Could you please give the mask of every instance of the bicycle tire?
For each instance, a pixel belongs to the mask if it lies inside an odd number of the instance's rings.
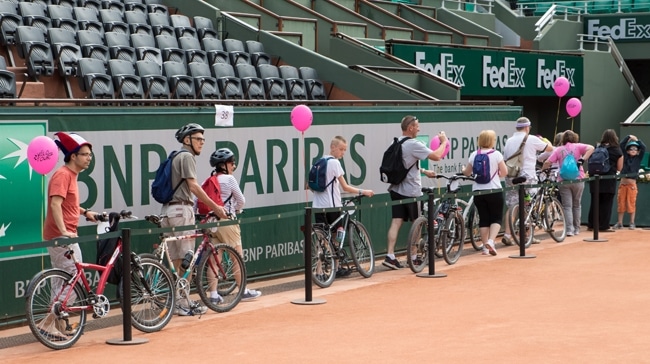
[[[483,244],[481,238],[480,231],[478,210],[472,202],[464,211],[463,218],[465,221],[466,233],[468,236],[473,248],[477,251],[481,251],[483,248]]]
[[[216,312],[227,312],[233,309],[240,301],[246,289],[246,281],[247,277],[245,264],[240,254],[232,247],[226,244],[215,244],[213,250],[204,250],[197,268],[196,280],[195,282],[199,296],[207,307]],[[214,300],[210,295],[214,282],[211,282],[215,276],[217,279],[216,290],[221,300]],[[220,260],[220,264],[216,264],[214,259],[215,255]]]
[[[348,240],[350,252],[358,272],[365,278],[369,278],[373,275],[375,267],[375,258],[371,240],[368,231],[362,223],[358,221],[350,221],[348,229]]]
[[[519,214],[519,205],[514,205],[508,210],[507,214],[508,218],[508,222],[512,236],[513,240],[518,247],[520,243]],[[534,236],[534,226],[530,218],[527,215],[525,223],[526,235],[525,248],[529,248],[531,246]]]
[[[157,259],[141,258],[139,262],[132,262],[131,267],[131,325],[140,331],[147,333],[156,332],[162,330],[170,321],[174,313],[175,303],[175,285],[169,270],[162,265]],[[119,284],[119,293],[123,292],[123,281],[121,280]]]
[[[428,263],[428,225],[426,217],[421,216],[414,221],[409,232],[407,247],[407,264],[413,273],[420,273]]]
[[[72,279],[72,275],[60,269],[49,269],[39,273],[31,280],[27,290],[25,308],[26,316],[30,329],[37,340],[47,347],[56,350],[69,348],[77,342],[83,333],[86,323],[86,310],[57,312],[62,303],[55,296],[63,299],[69,290],[69,283]],[[74,287],[74,294],[69,295],[71,299],[62,306],[68,307],[81,306],[87,304],[87,293],[79,281]],[[56,317],[65,317],[65,319]]]
[[[443,253],[443,257],[447,264],[452,265],[456,263],[460,257],[463,249],[465,232],[465,225],[461,213],[457,211],[452,213],[452,215],[447,218],[445,222],[445,228],[441,234],[441,244]]]
[[[566,223],[564,210],[560,202],[553,196],[550,200],[551,202],[545,206],[543,219],[547,233],[548,233],[555,242],[562,242],[566,237]]]
[[[335,278],[335,255],[334,248],[331,243],[327,238],[327,234],[323,229],[314,226],[312,229],[312,241],[311,258],[312,280],[313,283],[322,288],[326,288],[332,285]]]

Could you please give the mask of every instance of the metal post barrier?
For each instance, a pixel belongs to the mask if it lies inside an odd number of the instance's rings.
[[[312,270],[311,268],[312,264],[311,260],[312,254],[312,246],[311,242],[312,238],[312,207],[306,207],[305,209],[304,230],[304,249],[305,283],[305,299],[298,299],[290,301],[295,304],[308,305],[322,304],[326,302],[324,299],[318,298],[314,300],[312,296]]]
[[[592,218],[593,235],[593,239],[583,239],[583,241],[592,242],[605,242],[609,239],[599,239],[599,232],[600,228],[599,223],[599,193],[600,175],[595,175],[595,179],[593,185],[593,190],[591,194],[592,198],[592,213],[591,220]]]
[[[513,258],[517,258],[521,259],[536,258],[536,255],[526,255],[525,245],[526,237],[526,226],[525,221],[526,217],[525,200],[525,188],[524,184],[519,184],[518,194],[519,214],[519,245],[520,251],[519,255],[512,255],[508,257]],[[534,234],[534,226],[531,232],[530,230],[530,234]]]
[[[435,273],[435,254],[434,233],[435,235],[434,226],[435,217],[436,219],[434,208],[434,197],[433,193],[428,193],[428,199],[427,204],[428,208],[427,225],[428,242],[427,240],[428,248],[428,273],[423,273],[417,274],[418,277],[427,278],[441,278],[448,276],[444,273]],[[411,254],[411,252],[407,250],[407,254]]]
[[[107,343],[113,345],[134,345],[148,342],[148,339],[140,338],[133,340],[132,336],[131,315],[132,312],[131,303],[131,232],[129,228],[122,229],[122,270],[123,274],[122,279],[122,294],[123,330],[123,339],[113,339],[107,340]]]

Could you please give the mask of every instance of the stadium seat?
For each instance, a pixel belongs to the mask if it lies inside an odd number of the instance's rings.
[[[20,2],[18,5],[19,12],[23,19],[23,25],[35,27],[41,29],[43,35],[46,35],[47,29],[51,27],[51,20],[45,12],[45,8],[42,4],[30,2]]]
[[[162,75],[161,66],[154,62],[143,60],[136,62],[136,67],[137,73],[141,78],[141,82],[143,86],[145,98],[152,99],[169,99],[170,92],[167,78]]]
[[[190,75],[194,80],[196,92],[196,97],[200,99],[219,99],[221,94],[217,82],[216,78],[212,76],[209,66],[205,63],[201,62],[191,62],[188,66]]]
[[[74,10],[74,16],[78,23],[79,30],[85,30],[97,32],[104,34],[104,28],[102,23],[98,17],[98,11],[96,11],[90,7],[75,7]]]
[[[147,6],[147,11],[149,14],[154,13],[160,13],[169,16],[169,11],[167,6],[161,3],[151,3],[150,4],[148,0],[144,0]]]
[[[249,64],[244,63],[240,63],[235,66],[236,74],[240,79],[242,83],[242,86],[246,99],[265,99],[265,95],[264,86],[262,80],[258,77],[256,68]]]
[[[222,99],[244,99],[244,94],[241,81],[235,74],[233,67],[229,64],[223,63],[217,63],[212,65],[212,72],[217,80]]]
[[[279,71],[277,67],[273,65],[261,64],[257,68],[259,76],[263,82],[267,100],[287,100],[287,92],[284,80],[280,76]]]
[[[127,61],[134,65],[137,60],[137,55],[135,49],[131,46],[130,39],[129,35],[123,33],[111,32],[105,33],[105,38],[106,44],[109,50],[110,58],[113,59],[118,59]]]
[[[148,24],[148,16],[143,12],[126,10],[124,13],[124,18],[126,22],[129,26],[130,33],[132,34],[143,33],[147,34],[154,35],[151,25]]]
[[[117,10],[109,9],[102,9],[99,13],[100,19],[103,24],[105,32],[118,32],[128,34],[130,34],[129,27],[126,23],[123,18],[123,13],[121,13]]]
[[[196,16],[192,19],[194,19],[194,23],[199,39],[210,38],[219,38],[218,34],[213,25],[211,19],[204,17],[200,16]]]
[[[186,59],[188,63],[197,62],[208,63],[208,58],[206,52],[202,49],[200,44],[197,38],[191,37],[181,37],[177,40],[179,41],[180,48],[184,50],[186,55]]]
[[[307,100],[308,96],[304,80],[300,78],[299,72],[297,68],[293,66],[287,65],[283,65],[279,67],[280,77],[284,79],[289,99],[296,100]]]
[[[124,3],[122,1],[118,0],[101,0],[102,8],[103,9],[108,10],[112,10],[117,11],[121,13],[124,13],[125,9]]]
[[[4,57],[0,55],[0,98],[16,98],[16,85],[15,74],[12,72],[7,70],[7,65]]]
[[[77,40],[82,52],[83,57],[96,59],[102,61],[106,67],[110,57],[109,48],[105,45],[104,34],[88,30],[79,30],[77,33]]]
[[[73,14],[73,8],[71,7],[60,5],[49,5],[48,10],[49,16],[51,20],[52,27],[61,28],[75,32],[79,29],[78,24]]]
[[[163,13],[148,13],[149,20],[149,24],[151,25],[154,35],[154,36],[159,35],[166,35],[175,36],[175,32],[173,27],[171,25],[170,20],[168,15]]]
[[[45,36],[40,28],[29,26],[18,26],[16,33],[16,40],[18,53],[20,57],[26,60],[27,67],[29,76],[36,79],[41,75],[50,76],[54,73],[54,60],[50,45],[45,40]]]
[[[163,74],[167,77],[171,95],[175,99],[195,99],[195,90],[193,78],[187,74],[186,68],[185,64],[171,61],[163,62]]]
[[[251,58],[251,63],[253,66],[257,66],[260,64],[272,64],[270,55],[265,52],[263,44],[261,42],[250,40],[246,41],[246,49],[249,54]]]
[[[77,6],[77,0],[52,0],[52,4],[55,5],[65,6],[71,8],[71,9]]]
[[[206,52],[208,59],[209,66],[217,63],[230,63],[228,53],[224,50],[223,45],[221,40],[214,38],[203,38],[201,42],[202,43],[202,47]]]
[[[155,62],[161,67],[163,63],[162,53],[160,49],[156,45],[155,39],[151,36],[146,34],[131,34],[131,40],[132,46],[136,49],[136,53],[138,57],[138,60],[147,60]]]
[[[142,0],[124,0],[125,9],[125,13],[127,11],[133,11],[138,12],[144,15],[148,14],[148,9],[146,4],[144,4]]]
[[[78,0],[77,2],[77,6],[79,7],[93,9],[97,15],[102,8],[102,5],[101,0]],[[77,20],[79,20],[78,17]]]
[[[315,69],[311,67],[304,66],[299,68],[300,77],[305,80],[309,99],[314,100],[326,100],[327,98],[325,91],[325,86],[319,78],[317,73]]]
[[[23,25],[22,17],[18,14],[16,6],[12,1],[0,1],[0,41],[4,46],[15,44],[15,34],[18,27]]]
[[[79,78],[80,87],[83,91],[87,92],[90,98],[95,99],[114,99],[114,89],[111,77],[106,73],[106,69],[102,61],[92,58],[82,58],[79,61],[77,74]]]
[[[59,73],[63,77],[76,75],[79,59],[83,58],[80,46],[76,44],[76,34],[70,31],[62,28],[50,28],[48,31],[48,36],[51,47],[55,57]]]
[[[178,41],[175,36],[165,35],[159,35],[155,37],[157,47],[161,50],[163,61],[170,61],[179,62],[187,64],[185,53],[185,51],[179,47]]]
[[[195,28],[191,26],[190,20],[187,16],[178,14],[172,14],[170,18],[172,26],[175,30],[177,38],[180,38],[185,36],[189,36],[197,38],[197,33]]]
[[[239,63],[245,63],[252,64],[250,59],[250,55],[247,53],[243,42],[237,39],[223,39],[223,45],[225,49],[229,55],[231,65],[235,66]]]
[[[112,78],[114,87],[119,98],[124,99],[140,99],[144,98],[144,93],[141,82],[141,78],[136,75],[135,69],[132,63],[127,61],[121,60],[113,59],[109,61],[109,72]]]

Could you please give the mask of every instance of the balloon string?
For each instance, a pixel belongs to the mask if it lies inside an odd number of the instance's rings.
[[[573,132],[574,122],[574,117],[572,117],[571,120],[572,120],[571,125],[571,129]]]
[[[558,104],[556,117],[555,132],[553,136],[554,139],[556,134],[557,136],[557,129],[559,118],[559,114],[561,103],[561,97],[559,97],[558,100]]]

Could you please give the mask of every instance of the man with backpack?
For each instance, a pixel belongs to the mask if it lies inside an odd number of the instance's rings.
[[[354,187],[347,184],[344,175],[344,171],[339,160],[342,159],[347,150],[347,142],[345,138],[341,136],[335,136],[330,143],[330,153],[324,156],[316,162],[310,171],[310,180],[309,187],[314,194],[312,208],[325,208],[338,207],[342,206],[341,195],[341,189],[346,192],[370,197],[374,196],[374,192],[371,190]],[[322,223],[331,224],[340,216],[340,212],[315,213],[315,219],[316,223]],[[340,267],[335,274],[338,277],[349,275],[350,272]],[[314,167],[319,167],[319,173],[316,172]]]
[[[529,119],[525,117],[519,117],[516,122],[516,131],[506,142],[503,149],[503,155],[507,166],[509,166],[511,161],[517,160],[517,165],[518,173],[512,175],[510,166],[508,169],[508,174],[505,179],[505,187],[513,187],[512,179],[519,177],[526,177],[525,184],[535,184],[538,182],[535,170],[538,152],[549,152],[553,150],[553,146],[534,135],[530,135],[531,123]],[[506,190],[506,207],[510,208],[518,203],[518,190]],[[506,245],[513,245],[514,242],[510,233],[509,224],[505,224],[505,233],[502,239],[502,243]],[[533,237],[533,243],[538,243],[541,241]]]
[[[382,181],[387,180],[393,181],[388,188],[392,202],[407,198],[418,197],[422,195],[421,172],[430,178],[435,177],[435,172],[419,167],[419,161],[429,159],[438,162],[442,157],[448,142],[445,132],[439,132],[440,146],[434,151],[415,139],[420,131],[418,118],[407,114],[401,121],[402,136],[394,143],[401,143],[402,166],[408,170],[403,180],[398,182],[390,176],[383,177],[386,173],[382,172]],[[387,237],[387,255],[382,265],[395,270],[402,268],[401,264],[394,255],[394,251],[399,231],[404,221],[414,221],[419,215],[417,202],[392,205],[392,218]],[[383,160],[380,171],[385,170],[385,165],[391,165],[390,161]]]
[[[211,154],[210,164],[214,169],[209,177],[201,186],[212,201],[225,208],[230,219],[236,220],[237,213],[241,213],[245,203],[245,198],[236,179],[233,174],[236,168],[236,161],[234,153],[229,148],[221,148]],[[227,244],[233,247],[243,257],[241,233],[239,224],[221,226],[215,231],[211,233],[211,243],[216,244]],[[208,270],[207,277],[209,288],[210,300],[217,305],[224,300],[217,291],[218,279],[212,270]],[[242,296],[242,301],[249,301],[261,296],[262,292],[246,288]],[[204,214],[210,211],[208,206],[199,201],[197,206],[199,214]],[[237,285],[241,287],[239,280],[239,274],[235,274]],[[233,267],[235,271],[239,267]]]
[[[205,142],[204,129],[200,124],[190,123],[178,129],[175,135],[176,140],[184,146],[171,162],[171,185],[176,187],[171,200],[162,206],[161,215],[166,217],[161,220],[161,227],[187,226],[195,224],[194,207],[192,194],[196,196],[198,200],[206,204],[219,218],[226,218],[225,209],[212,201],[197,182],[196,165],[195,157],[201,154]],[[169,244],[169,253],[175,268],[183,274],[181,263],[183,258],[187,252],[195,248],[195,239],[184,239]],[[183,316],[202,314],[207,311],[207,307],[181,301],[177,303],[176,314]],[[186,230],[167,233],[168,236],[178,236],[187,234]]]

